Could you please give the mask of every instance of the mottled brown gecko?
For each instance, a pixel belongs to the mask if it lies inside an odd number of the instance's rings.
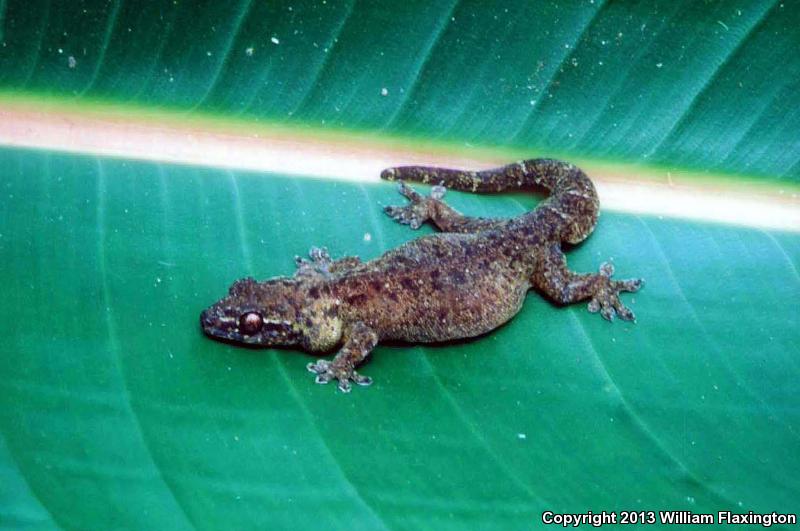
[[[325,352],[342,345],[332,361],[322,360],[307,364],[319,384],[337,380],[339,389],[348,393],[352,382],[368,386],[373,380],[355,371],[380,341],[436,342],[476,336],[491,331],[511,319],[521,309],[527,290],[536,288],[560,305],[589,299],[588,309],[611,321],[615,314],[625,320],[634,320],[634,314],[619,300],[619,291],[637,291],[643,284],[643,280],[612,280],[613,266],[604,262],[596,274],[580,274],[568,270],[561,243],[578,244],[594,230],[600,205],[594,185],[577,166],[556,160],[538,159],[518,162],[501,168],[478,172],[426,167],[401,167],[384,170],[382,178],[435,184],[429,197],[424,197],[401,182],[400,191],[409,201],[409,205],[384,209],[391,218],[416,229],[429,220],[442,232],[412,240],[366,263],[353,256],[333,261],[325,250],[312,247],[309,260],[296,258],[297,270],[293,277],[275,277],[262,282],[247,278],[234,282],[228,295],[201,313],[201,325],[206,334],[217,339],[256,346],[293,346],[312,352]],[[465,217],[442,201],[446,188],[476,192],[497,192],[508,189],[548,189],[551,194],[532,211],[509,220]]]

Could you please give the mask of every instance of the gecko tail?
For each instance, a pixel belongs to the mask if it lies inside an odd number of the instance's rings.
[[[549,191],[549,197],[538,206],[536,211],[548,211],[565,221],[562,236],[565,241],[575,244],[586,238],[593,230],[599,214],[599,199],[594,185],[584,172],[573,164],[553,159],[529,159],[497,168],[479,171],[472,171],[420,166],[406,166],[385,169],[381,174],[381,178],[392,181],[396,180],[417,182],[442,186],[455,190],[484,193],[500,192],[505,190],[543,188]]]

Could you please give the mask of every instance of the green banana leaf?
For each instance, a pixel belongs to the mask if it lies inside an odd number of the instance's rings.
[[[323,244],[335,256],[371,258],[419,235],[383,216],[381,207],[403,201],[390,184],[229,170],[5,147],[0,150],[0,278],[5,279],[0,315],[0,529],[529,529],[542,526],[542,513],[684,510],[696,513],[800,513],[800,318],[800,237],[797,232],[604,211],[594,235],[567,254],[572,269],[590,272],[612,257],[619,278],[644,277],[648,286],[626,298],[639,323],[606,322],[580,305],[558,308],[531,292],[517,318],[484,338],[444,345],[379,346],[361,372],[374,378],[375,384],[346,395],[316,384],[304,367],[313,357],[298,351],[241,349],[203,337],[197,316],[239,277],[292,274],[294,257]],[[631,163],[691,171],[698,182],[715,173],[721,196],[753,180],[795,202],[800,174],[800,10],[793,2],[410,2],[378,4],[363,2],[31,2],[0,0],[0,106],[17,98],[81,112],[123,107],[131,117],[154,112],[185,119],[236,120],[240,127],[290,126],[311,136],[330,131],[428,145],[599,160],[633,176]],[[520,194],[483,196],[449,192],[448,202],[469,215],[509,217],[533,208],[539,199]]]

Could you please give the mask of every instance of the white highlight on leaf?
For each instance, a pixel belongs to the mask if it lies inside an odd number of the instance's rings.
[[[37,109],[35,104],[17,104],[0,102],[0,145],[35,148],[164,162],[271,172],[345,181],[378,183],[380,172],[387,167],[417,164],[472,169],[492,168],[510,162],[503,159],[481,159],[444,155],[440,152],[398,148],[375,140],[314,137],[290,130],[264,130],[253,136],[237,128],[222,131],[217,124],[209,122],[206,130],[196,123],[192,125],[153,119],[128,117],[121,121],[111,107],[106,117],[100,113],[84,114],[74,111]],[[581,168],[593,179],[601,200],[601,209],[653,216],[660,216],[800,232],[800,199],[797,193],[780,193],[767,186],[697,184],[691,176],[680,179],[677,171],[635,169],[638,175],[651,174],[635,181],[606,167],[582,163]]]

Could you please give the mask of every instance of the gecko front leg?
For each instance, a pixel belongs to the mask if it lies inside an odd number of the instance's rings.
[[[357,373],[354,369],[367,357],[377,344],[378,336],[375,331],[362,322],[358,322],[345,332],[344,344],[332,361],[320,360],[308,364],[307,369],[311,372],[316,374],[316,383],[325,384],[334,379],[339,380],[338,388],[346,393],[351,391],[351,381],[357,384],[366,386],[372,384],[372,379]]]
[[[401,181],[398,189],[399,193],[408,199],[409,204],[404,206],[388,206],[384,208],[385,213],[398,222],[409,226],[413,229],[418,229],[425,221],[430,221],[440,230],[444,232],[471,233],[500,228],[506,225],[509,221],[500,219],[490,219],[465,216],[442,201],[446,191],[443,186],[433,186],[430,196],[423,196]]]
[[[326,278],[335,273],[349,269],[361,264],[361,260],[357,257],[353,256],[345,257],[334,261],[330,256],[326,248],[312,247],[309,252],[310,261],[299,256],[295,256],[295,262],[297,269],[295,276],[319,276]]]
[[[611,322],[617,314],[622,320],[635,321],[635,314],[620,301],[619,296],[620,291],[636,292],[644,285],[644,279],[611,280],[615,268],[609,263],[602,263],[598,274],[580,274],[570,271],[566,265],[566,259],[558,246],[554,246],[546,251],[542,261],[537,268],[531,280],[533,285],[560,304],[569,304],[583,300],[590,299],[588,306],[590,312],[595,313],[599,311],[604,318]]]

